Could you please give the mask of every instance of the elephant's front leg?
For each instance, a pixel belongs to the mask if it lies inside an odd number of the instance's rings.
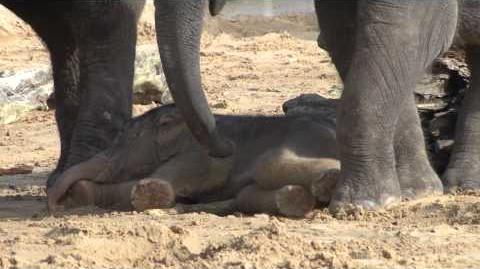
[[[432,194],[441,194],[443,191],[442,183],[430,164],[428,158],[422,129],[413,94],[405,99],[407,99],[398,120],[396,131],[394,137],[394,143],[396,167],[402,195],[403,198],[412,199]]]
[[[4,4],[26,22],[30,24],[49,50],[52,67],[55,92],[55,98],[56,108],[55,115],[59,132],[61,145],[60,157],[56,168],[47,181],[47,186],[50,187],[65,167],[70,149],[70,143],[78,114],[81,98],[81,94],[78,90],[79,73],[78,50],[69,21],[62,15],[67,11],[68,4],[61,5],[42,3],[26,3],[18,1],[11,1]]]
[[[73,2],[70,22],[78,48],[79,66],[80,70],[79,91],[82,93],[78,115],[70,144],[70,149],[66,168],[88,159],[111,144],[117,133],[131,116],[133,70],[134,64],[136,37],[136,23],[142,8],[142,1],[130,0],[123,0],[114,2],[102,1],[85,2],[83,1]]]
[[[53,76],[55,87],[55,116],[60,137],[60,143],[61,147],[59,160],[55,169],[50,175],[47,181],[47,188],[51,187],[55,182],[58,177],[64,170],[67,163],[70,150],[70,145],[75,127],[79,111],[81,97],[81,93],[78,89],[79,72],[78,57],[78,52],[76,46],[70,46],[66,45],[61,47],[53,46],[49,49],[51,57]]]
[[[408,104],[408,99],[419,75],[428,64],[450,44],[456,25],[456,1],[358,1],[357,30],[353,57],[344,83],[345,89],[339,106],[337,134],[342,167],[341,178],[331,203],[331,208],[335,210],[348,204],[355,204],[369,209],[383,207],[399,200],[402,195],[396,169],[394,143],[395,131],[398,127],[402,107]]]
[[[480,54],[479,47],[472,47],[467,50],[467,61],[471,70],[471,85],[465,96],[462,110],[457,125],[455,135],[455,142],[454,147],[447,170],[443,176],[445,181],[447,190],[454,193],[457,189],[466,190],[480,190]]]

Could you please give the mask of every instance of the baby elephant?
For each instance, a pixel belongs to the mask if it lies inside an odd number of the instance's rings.
[[[141,211],[146,209],[171,207],[178,203],[179,210],[188,211],[198,210],[221,214],[229,214],[233,212],[278,214],[291,217],[303,217],[318,203],[328,203],[336,182],[336,176],[339,169],[336,146],[335,127],[333,123],[319,115],[263,116],[238,116],[216,115],[218,131],[236,144],[235,155],[229,158],[212,158],[204,148],[197,143],[174,106],[163,106],[152,110],[130,121],[118,135],[112,147],[88,160],[67,170],[48,192],[48,205],[51,212],[73,205],[91,205]]]

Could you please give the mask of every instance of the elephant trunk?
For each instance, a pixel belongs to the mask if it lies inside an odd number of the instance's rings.
[[[157,39],[163,67],[167,82],[178,109],[184,117],[186,123],[194,136],[200,144],[208,149],[210,157],[223,157],[230,156],[233,152],[233,144],[220,136],[217,130],[215,120],[202,89],[200,69],[200,58],[199,53],[201,36],[203,24],[204,0],[192,1],[164,0],[156,0],[155,4],[156,8],[156,25]]]
[[[84,162],[78,164],[70,168],[63,173],[57,181],[48,191],[48,208],[50,212],[55,212],[59,205],[59,202],[65,195],[70,187],[80,180],[85,179],[93,180],[104,170],[108,167],[108,159],[105,155],[101,153]]]

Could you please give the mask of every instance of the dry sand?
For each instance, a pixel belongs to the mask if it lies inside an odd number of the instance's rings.
[[[171,210],[153,210],[141,213],[109,212],[94,208],[80,208],[58,218],[46,215],[44,185],[47,174],[53,168],[58,156],[59,144],[52,111],[33,111],[20,121],[9,125],[0,125],[0,168],[10,168],[26,165],[34,169],[31,174],[0,177],[0,268],[279,268],[480,268],[480,198],[479,194],[431,197],[416,201],[407,202],[385,211],[369,213],[353,209],[335,218],[319,208],[309,219],[294,220],[263,215],[251,216],[235,215],[224,217],[201,213],[189,214],[177,214]],[[282,18],[280,24],[264,26],[256,19],[252,25],[239,22],[210,22],[212,33],[229,32],[217,35],[207,34],[203,37],[202,53],[202,71],[205,90],[215,111],[224,113],[269,114],[281,113],[280,107],[283,102],[302,93],[314,92],[327,96],[336,96],[341,84],[326,53],[317,47],[315,41],[297,38],[311,36],[312,25],[306,25],[306,32],[264,34],[259,29],[283,28],[286,24],[293,25],[291,29],[299,29],[298,22],[305,23],[303,19],[286,20]],[[0,26],[0,70],[16,70],[48,62],[48,56],[39,42],[28,28],[11,17],[10,21],[0,20],[0,25],[11,23],[18,26],[15,30],[3,31]],[[148,21],[141,28],[141,42],[152,42],[153,34]],[[147,108],[137,106],[137,112]],[[0,18],[4,18],[4,12],[0,10]]]

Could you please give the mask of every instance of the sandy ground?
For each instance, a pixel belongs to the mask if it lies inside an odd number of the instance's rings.
[[[223,217],[202,213],[178,214],[172,210],[153,210],[145,212],[109,212],[94,208],[81,208],[59,217],[50,217],[46,212],[44,182],[49,171],[54,167],[60,149],[52,111],[34,111],[18,122],[0,126],[0,169],[26,166],[33,173],[0,177],[0,268],[270,268],[480,268],[480,198],[479,194],[433,197],[404,203],[388,210],[373,213],[352,209],[335,218],[320,208],[308,219],[296,220],[259,215],[253,216],[234,215]],[[326,53],[318,48],[311,38],[311,25],[303,32],[261,34],[260,30],[271,26],[258,26],[258,22],[242,27],[230,21],[223,24],[217,21],[212,23],[215,34],[227,25],[229,30],[242,29],[234,33],[204,36],[202,48],[202,70],[205,90],[215,111],[224,113],[279,114],[282,102],[303,93],[314,92],[333,97],[341,86],[335,71]],[[7,21],[0,19],[0,25],[13,22],[16,28],[0,29],[0,70],[17,70],[48,62],[48,57],[41,44],[25,25],[11,17]],[[152,32],[147,19],[141,29],[143,43],[152,42]],[[273,29],[284,27],[290,30],[299,28],[290,20],[276,25]],[[147,108],[137,106],[137,112]]]

